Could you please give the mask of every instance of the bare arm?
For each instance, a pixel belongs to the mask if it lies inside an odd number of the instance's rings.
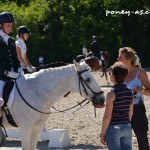
[[[26,63],[22,57],[21,53],[21,49],[18,47],[16,47],[17,55],[20,62],[23,66],[27,67],[29,65],[27,64]]]
[[[31,64],[29,60],[28,59],[27,55],[26,53],[24,57],[26,63],[30,68],[31,66]]]
[[[106,105],[104,114],[103,119],[101,131],[100,138],[101,136],[101,143],[104,144],[105,144],[105,134],[110,122],[112,116],[113,104],[114,99],[115,101],[116,96],[114,92],[110,91],[107,93],[106,100]]]
[[[150,96],[150,82],[147,74],[145,70],[141,69],[143,70],[140,71],[139,78],[141,81],[144,87],[144,88],[143,92],[141,87],[136,87],[135,90],[137,92],[141,92],[142,90],[142,94],[148,96]]]

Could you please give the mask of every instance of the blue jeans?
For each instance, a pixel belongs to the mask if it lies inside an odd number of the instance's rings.
[[[108,150],[132,150],[132,133],[131,124],[129,123],[125,123],[127,124],[110,125],[107,130],[106,135],[106,141],[108,148]]]

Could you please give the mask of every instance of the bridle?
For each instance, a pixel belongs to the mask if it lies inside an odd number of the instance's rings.
[[[92,97],[92,100],[91,100],[94,107],[95,118],[96,116],[96,110],[95,103],[96,105],[95,96],[99,94],[100,94],[100,95],[104,93],[103,91],[98,92],[94,92],[92,89],[86,82],[83,78],[81,74],[87,71],[89,71],[89,69],[84,70],[79,72],[78,70],[79,82],[79,88],[80,94],[82,97],[81,88],[81,83],[86,94],[87,96],[88,94],[88,93],[85,87],[85,86],[93,93],[94,97]]]
[[[86,94],[87,96],[88,94],[88,93],[86,89],[86,86],[90,91],[91,89],[91,92],[95,95],[99,94],[103,94],[104,93],[103,91],[97,92],[97,93],[93,91],[91,87],[88,85],[81,75],[83,73],[87,71],[89,71],[89,69],[86,69],[82,71],[78,71],[79,83],[79,88],[80,94],[83,98],[81,91],[81,83]],[[40,113],[45,114],[53,114],[50,112],[44,112],[39,110],[35,108],[30,104],[26,101],[19,89],[18,84],[17,86],[17,82],[15,82],[16,86],[16,88],[19,94],[22,99],[26,104],[27,105],[34,110]],[[54,113],[64,112],[74,108],[78,106],[82,106],[80,105],[85,102],[87,99],[86,97],[83,101],[82,99],[82,102],[79,103],[74,106],[71,107],[63,110],[58,110],[54,107],[52,106],[53,109],[57,111],[57,112]],[[85,105],[83,105],[80,109],[90,102],[89,100]],[[92,102],[94,106],[94,102],[93,100],[95,99],[92,99]]]
[[[81,84],[87,96],[88,95],[88,93],[86,88],[87,87],[94,95],[97,95],[97,94],[103,94],[104,92],[103,91],[100,91],[100,92],[94,92],[91,87],[87,83],[83,78],[81,74],[87,71],[89,71],[89,69],[86,69],[82,71],[78,71],[78,76],[79,76],[79,91],[80,91],[80,94],[83,97],[82,93],[81,93]],[[85,87],[85,86],[87,86]]]

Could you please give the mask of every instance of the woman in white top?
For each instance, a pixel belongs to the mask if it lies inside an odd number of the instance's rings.
[[[133,129],[137,139],[139,150],[149,150],[149,144],[147,132],[148,132],[148,119],[146,115],[146,111],[144,101],[144,96],[142,95],[149,96],[150,96],[150,81],[148,77],[148,75],[144,69],[140,67],[141,65],[138,57],[133,49],[129,47],[123,47],[125,48],[120,48],[119,51],[118,61],[123,63],[127,66],[128,70],[128,74],[125,80],[125,82],[129,88],[131,88],[134,92],[135,96],[134,97],[134,107],[133,114],[131,122],[132,128]]]
[[[29,30],[26,26],[21,26],[18,28],[17,35],[17,41],[15,42],[16,46],[17,54],[19,60],[21,64],[21,66],[25,72],[27,72],[32,73],[34,70],[34,68],[31,64],[27,56],[27,48],[25,42],[26,41],[28,40],[29,36],[29,34],[31,34]]]

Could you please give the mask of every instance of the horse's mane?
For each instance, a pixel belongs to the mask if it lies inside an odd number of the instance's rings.
[[[66,69],[66,72],[69,68],[72,69],[73,69],[74,65],[72,64],[70,64],[66,66],[52,68],[50,67],[51,68],[42,69],[38,71],[31,74],[27,74],[26,73],[25,78],[38,78],[44,75],[43,74],[43,72],[45,76],[47,73],[52,75],[57,73],[58,72],[63,71],[63,73]]]
[[[36,71],[38,71],[42,69],[51,68],[59,67],[68,65],[68,64],[62,61],[63,62],[54,62],[53,64],[53,62],[49,64],[42,65],[38,67],[36,67]]]

